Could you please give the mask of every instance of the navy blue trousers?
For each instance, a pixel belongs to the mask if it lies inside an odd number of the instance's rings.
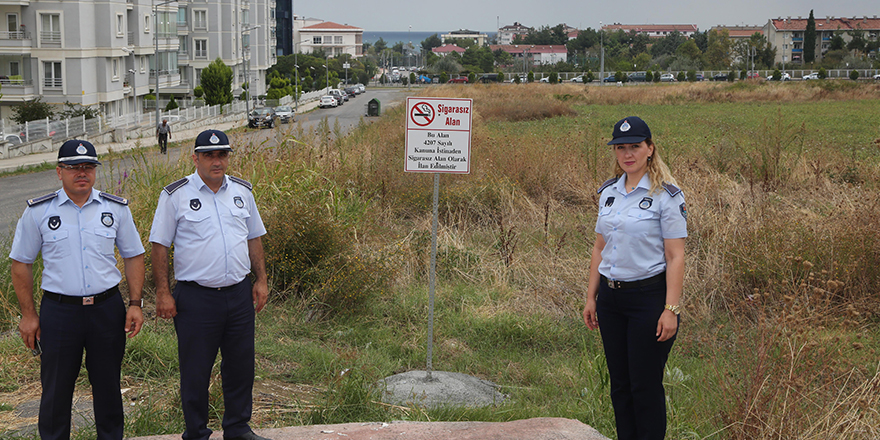
[[[658,321],[664,309],[666,298],[666,284],[662,281],[650,286],[611,290],[605,283],[600,283],[597,299],[597,315],[610,377],[611,397],[619,440],[663,440],[666,430],[665,392],[663,386],[664,368],[676,336],[664,342],[657,342],[656,330]]]
[[[66,440],[70,438],[72,400],[75,384],[81,368],[84,349],[86,366],[91,387],[98,440],[119,440],[123,438],[124,419],[120,386],[121,364],[126,342],[124,329],[126,312],[121,296],[117,294],[100,303],[87,306],[63,303],[45,298],[41,300],[40,316],[41,344],[43,351],[41,362],[41,378],[42,390],[38,426],[41,440]]]
[[[207,440],[213,432],[207,428],[209,406],[209,387],[212,368],[219,350],[222,356],[220,369],[225,410],[222,422],[224,437],[236,437],[250,432],[249,423],[252,411],[252,393],[254,378],[254,343],[255,313],[253,302],[251,280],[246,277],[241,283],[220,290],[202,287],[190,283],[178,282],[173,293],[178,313],[174,320],[177,335],[181,377],[180,390],[185,422],[184,440]]]

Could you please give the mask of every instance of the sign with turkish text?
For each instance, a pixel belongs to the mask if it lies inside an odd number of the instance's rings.
[[[473,100],[468,98],[429,98],[407,97],[405,172],[449,173],[468,174],[470,170],[470,149]]]

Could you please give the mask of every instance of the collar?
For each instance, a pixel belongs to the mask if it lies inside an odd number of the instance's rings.
[[[190,180],[196,187],[200,191],[204,188],[210,189],[206,184],[201,178],[197,171],[190,176]],[[224,189],[228,184],[228,177],[224,173],[223,179],[223,183],[221,184],[220,189]]]
[[[57,206],[61,206],[65,203],[69,202],[75,206],[76,206],[69,197],[66,192],[62,187],[58,192],[58,196],[56,199]],[[84,207],[91,203],[96,201],[101,204],[101,200],[99,196],[100,192],[93,187],[91,191],[88,199],[83,206]]]
[[[631,192],[627,193],[625,184],[627,175],[623,174],[614,185],[618,192],[623,195],[628,195],[633,193]],[[650,179],[647,171],[642,177],[636,187],[636,189],[641,188],[646,190],[650,190]]]

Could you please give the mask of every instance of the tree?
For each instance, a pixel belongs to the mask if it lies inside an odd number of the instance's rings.
[[[436,33],[427,38],[421,42],[421,49],[427,53],[431,52],[433,48],[440,47],[442,46],[442,41]]]
[[[387,44],[384,39],[380,37],[373,46],[377,53],[381,53],[382,52],[387,48]]]
[[[855,29],[847,33],[851,36],[851,41],[847,44],[846,48],[851,51],[857,56],[860,52],[865,52],[866,40],[865,42],[864,32],[860,29]]]
[[[841,50],[846,48],[846,43],[842,36],[843,32],[839,29],[834,32],[829,45],[829,51]]]
[[[200,84],[204,91],[206,104],[210,106],[217,105],[222,105],[231,103],[233,98],[232,89],[233,72],[231,68],[223,63],[222,58],[218,58],[202,71],[201,80]]]
[[[668,55],[675,54],[679,46],[687,40],[680,32],[674,31],[665,37],[655,41],[651,48],[651,56],[658,57],[662,55]]]
[[[168,103],[165,108],[165,112],[180,108],[179,107],[179,105],[176,101],[173,95],[172,95]]]
[[[66,101],[64,105],[65,109],[58,115],[63,119],[69,119],[83,117],[86,119],[93,119],[101,115],[101,113],[98,107],[82,106]]]
[[[20,104],[13,106],[11,119],[20,125],[30,121],[48,119],[46,118],[53,119],[55,115],[51,105],[41,101],[41,97],[38,97],[30,101],[25,101]]]
[[[808,19],[803,42],[803,55],[805,63],[811,63],[815,61],[816,33],[816,27],[813,10],[811,9]]]
[[[699,60],[701,53],[695,42],[692,40],[688,40],[680,45],[676,51],[677,55],[686,57],[692,60]]]
[[[729,37],[729,32],[726,28],[719,32],[714,29],[708,32],[708,44],[703,57],[706,65],[715,69],[727,68],[731,65],[730,56],[731,41]]]

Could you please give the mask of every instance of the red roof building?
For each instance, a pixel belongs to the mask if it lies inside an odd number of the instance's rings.
[[[454,44],[443,44],[442,46],[433,48],[432,52],[442,57],[454,52],[458,53],[460,55],[464,53],[465,49],[458,46]]]
[[[601,29],[606,32],[613,32],[618,30],[622,30],[627,33],[632,32],[643,33],[653,38],[663,38],[674,32],[678,32],[688,38],[692,37],[695,33],[699,32],[696,24],[677,24],[661,25],[651,24],[625,25],[617,23],[618,24],[607,24],[602,26]]]
[[[516,45],[489,45],[490,50],[494,52],[499,49],[506,51],[516,59],[525,59],[533,64],[554,64],[567,61],[567,47],[563,45],[527,45],[520,44]]]
[[[808,19],[800,17],[796,19],[789,17],[772,19],[764,26],[763,31],[770,44],[777,49],[776,63],[803,63],[804,36]],[[824,55],[830,48],[831,39],[836,31],[843,31],[842,37],[847,44],[852,39],[846,31],[863,30],[865,38],[870,41],[876,41],[880,32],[880,19],[876,15],[871,18],[866,17],[840,18],[829,17],[821,18],[815,18],[816,32],[816,61],[820,61]],[[872,52],[873,56],[877,54]]]

